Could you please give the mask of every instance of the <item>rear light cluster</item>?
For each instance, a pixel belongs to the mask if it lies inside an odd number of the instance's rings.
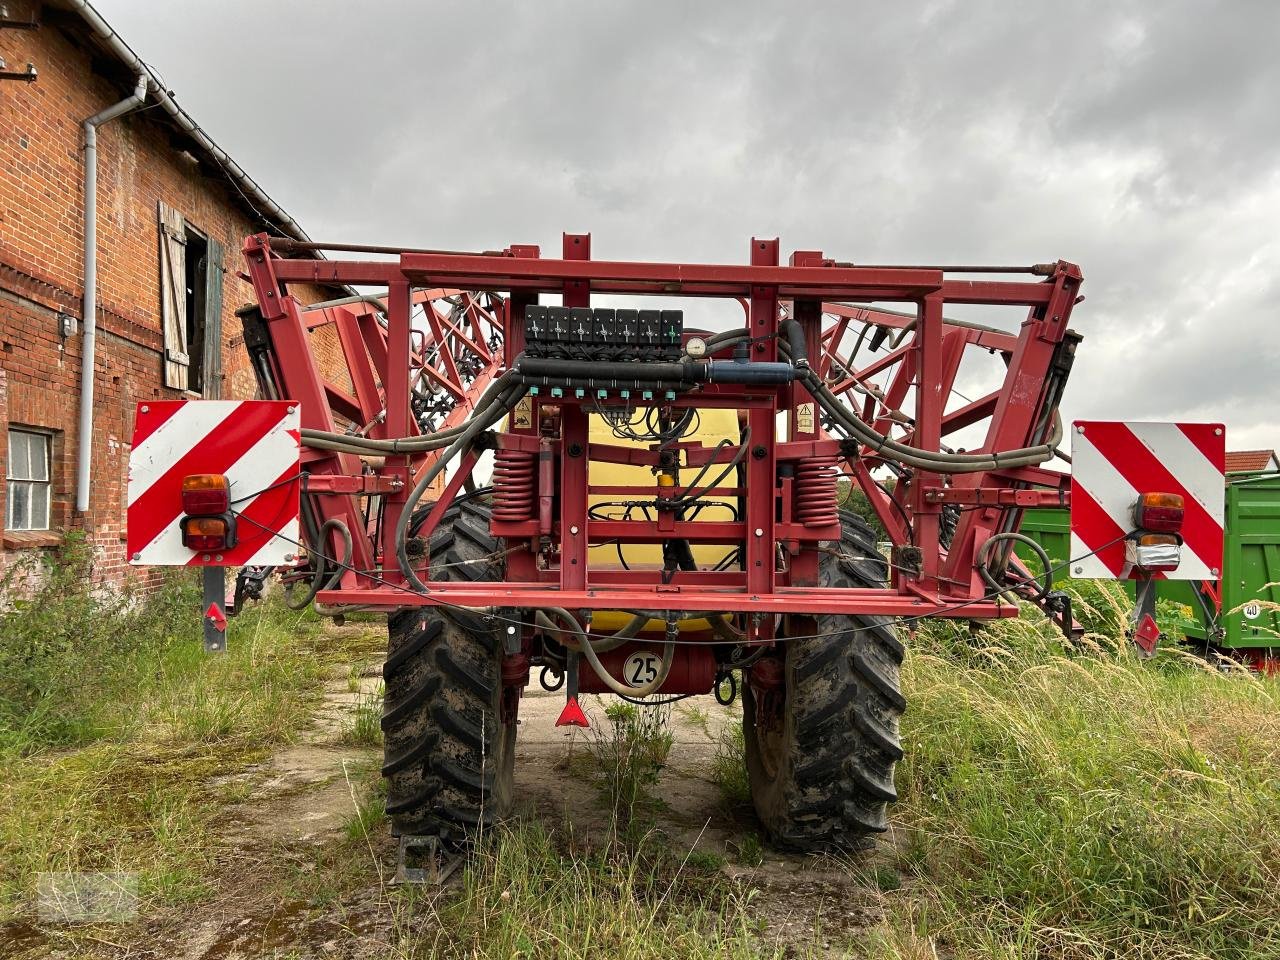
[[[227,550],[236,545],[235,520],[230,511],[229,485],[226,476],[217,474],[201,474],[184,477],[182,488],[182,507],[185,515],[180,521],[183,545],[196,552],[211,552]]]
[[[1175,570],[1179,566],[1182,541],[1181,532],[1184,516],[1184,499],[1180,494],[1148,493],[1140,496],[1133,510],[1133,519],[1136,530],[1126,542],[1126,561],[1141,572],[1151,573]]]

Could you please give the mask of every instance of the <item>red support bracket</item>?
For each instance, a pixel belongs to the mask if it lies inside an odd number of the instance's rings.
[[[319,476],[305,475],[302,488],[303,493],[332,494],[378,495],[397,492],[403,488],[403,481],[397,476],[384,476],[372,474],[354,475],[325,475]]]

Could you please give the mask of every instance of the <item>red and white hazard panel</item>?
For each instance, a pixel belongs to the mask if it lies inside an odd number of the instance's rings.
[[[1087,578],[1218,580],[1221,573],[1223,555],[1225,432],[1223,424],[1149,422],[1078,421],[1072,428],[1071,529],[1071,576]]]
[[[285,401],[180,400],[139,403],[131,449],[128,489],[127,540],[130,563],[138,565],[197,566],[277,565],[289,562],[299,551],[300,420],[297,403]]]

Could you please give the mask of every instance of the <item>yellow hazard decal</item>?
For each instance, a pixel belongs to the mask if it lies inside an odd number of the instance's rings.
[[[514,409],[513,418],[513,429],[527,429],[532,427],[533,413],[533,407],[532,398],[525,396],[519,401]]]
[[[813,433],[815,430],[815,407],[814,403],[803,403],[797,406],[796,419],[796,427],[798,432],[805,433]]]

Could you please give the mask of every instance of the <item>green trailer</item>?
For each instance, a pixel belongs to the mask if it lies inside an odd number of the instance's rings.
[[[1246,659],[1257,660],[1280,648],[1280,473],[1230,474],[1225,490],[1225,538],[1223,579],[1203,586],[1193,581],[1166,581],[1159,584],[1157,596],[1189,607],[1196,615],[1183,625],[1185,635],[1193,644],[1246,653]],[[1070,559],[1069,510],[1054,508],[1027,510],[1020,530],[1039,543],[1056,565]],[[1018,550],[1024,561],[1030,559],[1030,550]]]

